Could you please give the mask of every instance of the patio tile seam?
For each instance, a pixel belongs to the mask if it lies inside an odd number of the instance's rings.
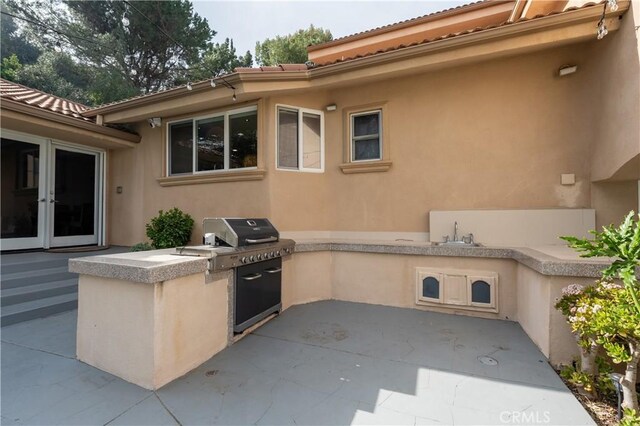
[[[157,392],[158,391],[153,391],[153,396],[154,394],[162,406],[166,411],[172,418],[176,423],[178,426],[182,426],[182,421],[181,423],[178,419],[171,411],[166,405]]]
[[[151,393],[139,401],[129,407],[110,420],[106,422],[103,426],[106,426],[118,419],[128,412],[148,399],[154,395],[155,394]]]
[[[18,347],[43,353],[60,357],[71,360],[77,360],[77,358],[45,350],[24,345],[18,343],[5,340],[0,340],[1,343],[4,343],[12,345]]]
[[[301,342],[293,340],[260,334],[254,332],[250,334],[257,337],[268,338],[301,345],[325,349],[347,354],[360,356],[371,359],[390,362],[437,371],[451,373],[462,373],[456,370],[430,366],[399,360],[383,358],[342,349],[333,348],[315,344]],[[562,387],[541,384],[518,380],[513,380],[495,377],[484,376],[468,372],[462,372],[467,376],[482,379],[486,379],[498,381],[509,384],[526,385],[532,385],[544,389],[559,391],[570,391],[563,384]]]

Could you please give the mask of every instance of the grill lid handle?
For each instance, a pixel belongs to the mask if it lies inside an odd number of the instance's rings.
[[[246,241],[247,243],[251,244],[255,244],[271,242],[278,241],[278,237],[274,236],[270,236],[270,237],[259,239],[251,239],[247,238]]]

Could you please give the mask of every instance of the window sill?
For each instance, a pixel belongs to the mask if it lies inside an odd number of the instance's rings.
[[[251,170],[228,171],[203,174],[171,176],[159,178],[157,180],[160,185],[164,187],[170,186],[187,185],[212,183],[262,180],[266,174],[266,169],[249,169]]]
[[[392,162],[387,160],[377,160],[379,161],[356,162],[348,163],[344,163],[339,166],[344,174],[364,173],[381,172],[386,172],[391,168]]]

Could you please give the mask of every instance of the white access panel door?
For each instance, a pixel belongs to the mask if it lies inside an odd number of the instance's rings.
[[[444,275],[444,304],[461,305],[468,305],[467,290],[467,280],[465,275]]]

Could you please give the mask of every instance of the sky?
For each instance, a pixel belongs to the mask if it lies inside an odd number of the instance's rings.
[[[256,42],[279,35],[283,36],[312,25],[330,30],[334,38],[341,37],[366,30],[446,9],[471,2],[467,1],[425,0],[419,1],[370,1],[366,0],[340,1],[283,0],[279,1],[239,1],[193,0],[194,11],[207,19],[211,28],[218,32],[212,41],[220,43],[227,38],[233,39],[237,54],[243,54],[248,50],[254,55]]]

